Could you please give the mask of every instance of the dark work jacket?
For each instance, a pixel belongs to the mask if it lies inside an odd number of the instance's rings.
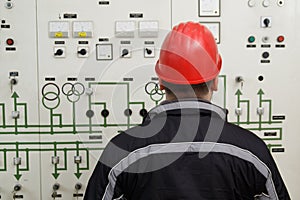
[[[289,195],[271,154],[263,141],[253,133],[235,125],[228,123],[226,113],[223,109],[208,102],[193,100],[185,100],[187,101],[170,102],[157,106],[149,112],[142,125],[130,129],[116,136],[107,146],[101,156],[89,181],[85,194],[84,200],[107,200],[116,199],[139,200],[248,200],[258,199],[281,200],[290,200]]]

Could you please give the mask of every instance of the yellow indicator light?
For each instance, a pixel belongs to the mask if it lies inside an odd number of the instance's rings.
[[[85,32],[79,32],[78,34],[80,35],[78,36],[84,38],[87,37],[87,33]]]
[[[63,37],[63,33],[61,32],[56,32],[55,35],[56,38],[62,38]]]

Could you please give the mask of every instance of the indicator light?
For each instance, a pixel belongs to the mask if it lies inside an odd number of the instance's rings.
[[[254,36],[250,36],[248,39],[248,40],[249,43],[253,43],[255,41],[255,37]]]
[[[269,58],[270,55],[269,52],[264,52],[262,55],[263,58],[265,59]]]
[[[56,32],[55,35],[56,38],[61,38],[65,35],[61,32]]]
[[[79,32],[78,35],[80,38],[86,38],[87,37],[87,33],[85,32]]]
[[[277,41],[280,43],[284,41],[285,40],[284,36],[280,35],[282,36],[279,36],[277,37]]]
[[[10,38],[6,40],[6,44],[10,46],[12,46],[14,44],[14,40]]]

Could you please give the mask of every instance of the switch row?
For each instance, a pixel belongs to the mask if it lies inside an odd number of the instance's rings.
[[[53,53],[54,57],[59,58],[65,58],[66,56],[66,47],[62,46],[61,47],[57,46],[55,47],[54,48]],[[87,58],[89,55],[89,47],[78,47],[77,52],[76,52],[79,58]]]

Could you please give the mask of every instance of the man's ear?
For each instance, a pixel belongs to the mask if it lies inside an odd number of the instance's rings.
[[[161,83],[163,82],[160,78],[159,81],[160,90],[164,90],[165,88],[165,86]]]
[[[211,90],[213,91],[217,91],[218,89],[218,75],[216,78],[212,80]]]

